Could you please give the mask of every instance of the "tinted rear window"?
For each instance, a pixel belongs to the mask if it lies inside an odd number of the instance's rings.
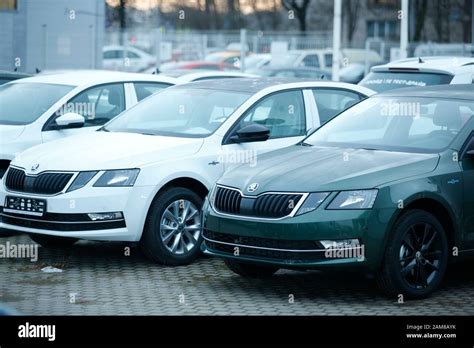
[[[358,84],[371,89],[377,92],[381,92],[397,88],[408,87],[417,87],[433,85],[449,84],[453,77],[452,75],[431,73],[413,72],[401,72],[396,71],[392,72],[371,72]]]

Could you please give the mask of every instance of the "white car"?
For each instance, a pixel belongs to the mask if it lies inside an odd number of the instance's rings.
[[[448,84],[472,84],[474,81],[474,57],[439,57],[430,57],[412,58],[394,61],[387,64],[372,67],[370,73],[358,84],[374,90],[380,92],[396,88]]]
[[[147,69],[156,65],[157,61],[156,57],[153,56],[144,51],[132,46],[111,45],[103,47],[103,68],[107,70],[111,70],[133,72],[142,72]]]
[[[184,74],[176,78],[181,83],[186,83],[198,81],[211,80],[219,79],[240,78],[257,78],[260,76],[238,72],[226,71],[203,71],[201,72],[193,72]]]
[[[45,246],[72,244],[78,239],[139,242],[145,253],[158,263],[173,265],[189,263],[199,254],[201,240],[201,208],[208,191],[224,171],[237,164],[257,161],[260,154],[294,144],[302,140],[309,131],[350,106],[373,94],[371,90],[350,84],[330,82],[297,82],[287,79],[233,79],[196,82],[171,87],[145,100],[113,120],[98,131],[37,146],[22,153],[13,160],[4,178],[0,191],[1,217],[0,228],[30,233],[33,240]]]
[[[0,180],[10,161],[19,153],[32,146],[71,135],[94,131],[120,113],[134,105],[142,99],[166,87],[176,84],[176,79],[160,76],[102,71],[77,71],[73,72],[43,75],[39,75],[14,81],[0,86]]]

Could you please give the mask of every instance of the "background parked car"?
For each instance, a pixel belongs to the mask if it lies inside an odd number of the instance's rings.
[[[324,49],[302,50],[289,50],[286,55],[282,56],[274,57],[270,63],[270,65],[281,66],[306,67],[315,68],[330,72],[331,72],[333,61],[333,54],[332,49],[328,48]],[[372,50],[358,49],[341,49],[339,61],[340,60],[341,68],[348,65],[357,63],[371,66],[375,64],[379,64],[383,62],[382,57],[376,52]]]
[[[132,46],[127,46],[112,45],[103,47],[103,68],[107,70],[113,70],[133,72],[141,72],[151,67],[155,66],[157,62],[156,57],[153,56],[144,51]]]
[[[238,72],[228,71],[205,71],[193,72],[182,70],[177,72],[187,72],[177,76],[172,72],[171,74],[168,73],[164,75],[175,77],[181,83],[185,83],[197,81],[210,80],[218,79],[241,78],[254,78],[258,77],[257,75],[247,74]]]
[[[0,85],[2,85],[11,81],[32,76],[29,74],[16,72],[4,71],[0,71]]]
[[[205,61],[184,61],[180,62],[171,62],[163,64],[159,67],[158,71],[165,73],[169,71],[180,70],[202,70],[225,71],[238,71],[238,68],[231,64],[221,63],[217,63]],[[156,67],[154,70],[156,71]]]
[[[260,69],[266,66],[270,63],[271,59],[271,54],[263,53],[261,54],[253,54],[245,58],[245,71],[250,73],[254,70]]]
[[[231,84],[213,80],[182,84],[165,90],[145,100],[105,125],[100,131],[68,138],[37,146],[20,154],[12,162],[4,179],[8,192],[1,188],[0,203],[8,196],[27,198],[39,209],[26,227],[21,217],[25,210],[8,210],[8,222],[4,219],[0,226],[6,229],[31,233],[31,238],[44,246],[74,244],[74,238],[139,242],[145,253],[155,261],[170,265],[184,264],[193,261],[200,252],[201,236],[201,208],[208,191],[225,170],[240,163],[257,161],[260,154],[294,144],[304,138],[308,132],[352,105],[373,94],[371,90],[354,85],[324,81],[300,81],[296,79],[233,79]],[[55,173],[62,173],[47,190],[41,183],[48,182]],[[36,181],[37,185],[24,185],[16,176]],[[65,218],[68,222],[66,230],[62,222]],[[72,199],[75,203],[74,209],[69,205]]]
[[[222,64],[232,65],[239,69],[240,65],[240,51],[222,51],[220,52],[214,52],[207,55],[204,59],[206,61],[215,63]]]
[[[370,72],[359,84],[379,92],[402,87],[411,87],[448,84],[471,84],[474,80],[474,57],[422,57],[418,58],[412,58],[391,62],[387,64],[373,67]]]
[[[175,84],[176,80],[170,77],[105,71],[78,71],[60,74],[39,75],[14,81],[0,86],[0,179],[16,154],[34,145],[69,136],[95,130],[122,112],[148,96],[164,88]]]
[[[268,66],[259,70],[252,70],[251,72],[258,75],[266,77],[284,77],[307,78],[323,80],[331,80],[331,74],[328,72],[320,69],[300,67],[301,68],[285,67],[270,67]]]

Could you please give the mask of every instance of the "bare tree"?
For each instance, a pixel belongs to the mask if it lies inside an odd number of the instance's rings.
[[[415,22],[414,42],[418,42],[422,40],[422,33],[424,28],[427,15],[428,5],[428,1],[426,0],[420,0],[415,2],[414,3],[414,8],[415,16],[416,24]]]
[[[356,28],[360,10],[361,6],[361,0],[346,0],[342,3],[344,4],[343,11],[343,15],[345,18],[345,23],[347,23],[347,33],[348,42],[351,43],[353,38],[354,33]]]
[[[299,1],[295,0],[282,0],[282,4],[285,9],[289,11],[293,11],[298,19],[300,31],[305,32],[306,32],[307,27],[306,23],[307,11],[310,1],[311,0],[303,0]]]

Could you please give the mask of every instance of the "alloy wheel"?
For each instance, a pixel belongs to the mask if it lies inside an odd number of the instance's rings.
[[[402,240],[399,256],[400,268],[402,279],[410,286],[417,289],[421,289],[426,288],[433,283],[433,282],[440,273],[441,265],[443,258],[441,234],[431,224],[425,223],[419,223],[413,225],[408,228]]]
[[[188,253],[195,248],[201,233],[201,212],[193,203],[187,200],[181,199],[182,200],[177,200],[168,205],[163,214],[160,221],[160,234],[161,240],[168,251],[177,255],[183,255]]]

